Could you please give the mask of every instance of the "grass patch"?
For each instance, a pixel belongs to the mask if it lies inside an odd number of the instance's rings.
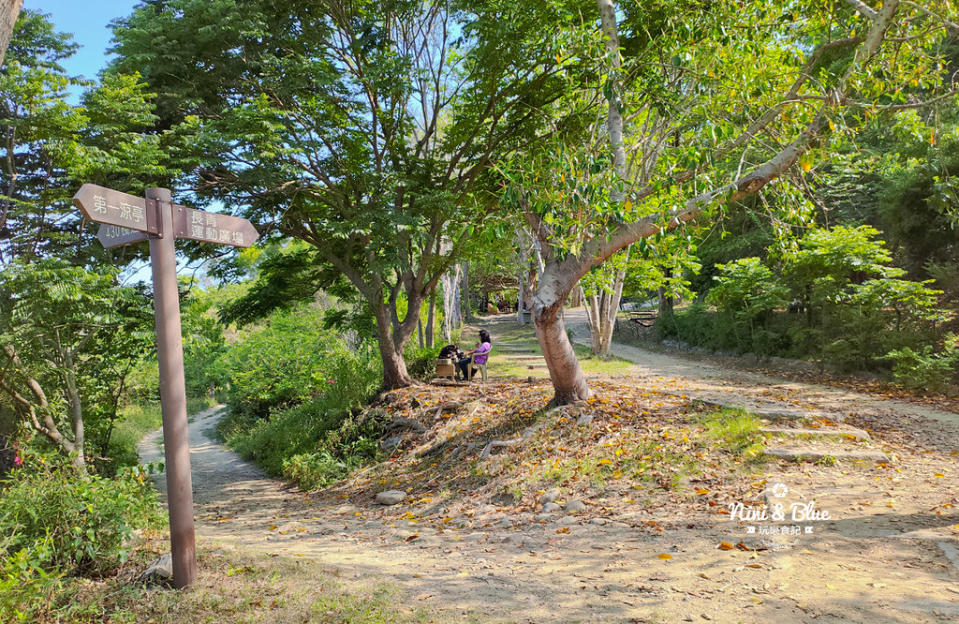
[[[763,443],[764,437],[759,430],[761,422],[753,415],[741,409],[726,408],[718,411],[712,411],[702,415],[698,420],[705,426],[705,432],[720,448],[749,460],[757,460],[762,457]]]
[[[69,579],[47,609],[34,620],[39,624],[58,622],[88,624],[108,622],[112,624],[148,622],[155,624],[184,624],[206,622],[225,622],[240,623],[269,622],[273,624],[349,622],[359,624],[445,622],[421,608],[410,608],[408,599],[393,586],[365,579],[343,578],[338,571],[327,568],[312,560],[270,557],[262,554],[232,550],[215,549],[200,542],[198,550],[198,579],[188,590],[177,591],[146,586],[133,582],[136,577],[166,546],[165,541],[157,539],[140,549],[116,575],[106,579]]]
[[[579,344],[574,344],[574,350],[583,370],[587,374],[627,374],[634,365],[632,362],[615,356],[605,357],[601,357],[593,355],[590,348]]]

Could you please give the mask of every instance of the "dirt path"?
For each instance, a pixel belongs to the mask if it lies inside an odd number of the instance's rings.
[[[196,415],[190,425],[198,536],[282,556],[317,558],[348,576],[381,578],[399,584],[417,605],[437,609],[440,617],[459,622],[467,612],[480,621],[529,622],[847,622],[892,623],[949,622],[959,621],[959,518],[955,488],[959,465],[959,415],[876,397],[742,373],[617,344],[615,354],[638,363],[629,375],[648,387],[677,392],[706,392],[767,399],[844,414],[849,422],[873,432],[872,444],[894,458],[890,467],[771,463],[766,481],[783,484],[832,514],[828,521],[814,522],[814,534],[777,538],[783,547],[754,552],[718,549],[721,543],[753,542],[744,525],[706,511],[687,522],[667,510],[585,519],[560,514],[546,522],[485,503],[454,523],[443,521],[443,509],[432,518],[397,520],[395,510],[373,504],[330,504],[270,479],[205,434],[221,415],[216,409]],[[159,431],[140,444],[144,462],[162,458]],[[670,520],[670,531],[654,530],[657,522]],[[578,338],[587,336],[571,317]]]

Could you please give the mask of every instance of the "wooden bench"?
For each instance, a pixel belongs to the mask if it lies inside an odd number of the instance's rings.
[[[658,317],[658,313],[653,311],[629,311],[625,313],[628,322],[637,324],[647,328],[652,327]]]

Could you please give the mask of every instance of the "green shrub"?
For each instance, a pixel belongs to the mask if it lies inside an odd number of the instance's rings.
[[[884,359],[893,362],[893,376],[897,382],[912,390],[939,392],[945,390],[955,378],[959,361],[959,348],[956,335],[949,335],[946,340],[944,351],[935,354],[931,346],[924,346],[920,352],[906,347],[889,352]]]
[[[317,442],[317,451],[293,455],[283,460],[282,475],[295,483],[302,489],[312,489],[326,486],[347,476],[351,471],[376,459],[379,452],[378,441],[382,433],[382,421],[375,412],[369,412],[359,417],[349,417],[343,420],[336,429],[328,430]]]
[[[283,461],[289,457],[315,450],[317,442],[331,430],[337,428],[350,413],[333,402],[322,397],[293,407],[277,410],[265,419],[232,420],[233,432],[225,435],[227,443],[245,459],[253,461],[271,475],[278,476],[283,475]]]
[[[379,357],[367,343],[355,349],[347,348],[345,341],[335,333],[322,327],[322,311],[309,306],[301,306],[292,310],[275,312],[267,320],[267,324],[252,331],[216,362],[223,375],[229,379],[228,402],[232,412],[243,416],[266,417],[278,410],[300,404],[332,392],[340,396],[342,406],[366,401],[370,393],[369,380],[374,371],[379,382]]]
[[[352,467],[345,461],[337,458],[327,451],[323,450],[317,452],[294,455],[283,461],[283,476],[296,484],[302,489],[307,490],[325,486],[340,480],[348,474]]]
[[[332,356],[331,351],[338,345],[335,336],[322,328],[322,319],[319,312],[304,305],[294,310],[277,312],[270,316],[267,324],[252,331],[222,356],[217,363],[229,380],[228,401],[233,411],[263,418],[276,408],[302,403],[323,389],[328,378],[324,366]]]
[[[324,451],[336,461],[344,461],[347,468],[355,467],[359,461],[375,456],[380,424],[368,418],[359,423],[353,416],[374,394],[380,382],[379,360],[373,352],[345,353],[327,369],[328,378],[323,393],[299,405],[276,409],[265,419],[234,411],[218,427],[219,434],[244,458],[254,461],[271,475],[287,477],[308,487],[321,484],[326,478],[312,475],[346,474],[322,456],[311,458],[313,454]]]
[[[9,544],[15,540],[16,536],[8,535],[0,540],[0,553],[4,553],[0,560],[0,615],[13,621],[24,622],[35,621],[38,616],[51,608],[56,594],[63,584],[63,574],[59,569],[47,570],[47,564],[54,556],[52,540],[47,534],[32,544],[15,550]]]
[[[884,361],[901,360],[896,376],[915,388],[921,385],[920,378],[938,385],[947,366],[922,349],[939,339],[936,323],[946,316],[937,306],[940,292],[929,288],[930,281],[905,281],[903,269],[888,265],[892,257],[874,227],[833,227],[807,231],[794,249],[779,256],[778,274],[754,256],[715,266],[720,272],[705,300],[715,306],[715,313],[698,304],[657,320],[657,334],[708,348],[818,360],[822,366],[841,371],[885,369]]]
[[[771,270],[762,265],[759,258],[751,257],[716,266],[721,273],[715,277],[716,285],[709,293],[706,299],[708,303],[715,305],[721,316],[722,326],[718,337],[724,343],[733,343],[741,351],[750,351],[765,355],[774,353],[781,337],[778,333],[770,330],[769,324],[775,309],[785,307],[787,300],[787,289],[778,283]]]
[[[420,380],[429,380],[435,375],[435,360],[439,349],[425,347],[421,348],[410,343],[408,343],[404,353],[408,373],[415,379]]]
[[[692,344],[715,349],[728,348],[732,345],[724,338],[727,334],[731,334],[731,329],[726,330],[720,328],[716,313],[709,311],[706,305],[698,303],[683,309],[675,310],[673,314],[665,315],[658,318],[655,326],[658,338],[674,338]]]
[[[160,522],[156,493],[141,470],[128,470],[111,479],[80,474],[67,463],[59,464],[52,458],[27,453],[22,467],[11,472],[0,485],[4,495],[0,499],[0,534],[8,536],[3,543],[2,560],[7,561],[14,557],[19,574],[33,574],[32,569],[48,574],[99,575],[109,573],[128,556],[127,543],[134,530]]]

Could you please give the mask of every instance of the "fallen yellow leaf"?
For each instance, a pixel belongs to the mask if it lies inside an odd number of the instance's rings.
[[[672,559],[672,556],[666,553],[658,554],[658,558],[662,560],[667,561]]]
[[[725,541],[721,541],[719,548],[721,550],[731,550],[735,547],[733,545]]]

